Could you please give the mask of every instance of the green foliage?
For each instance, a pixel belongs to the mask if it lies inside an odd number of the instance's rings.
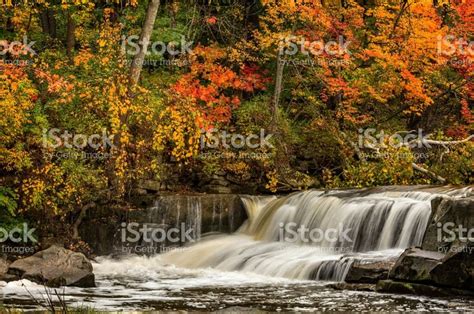
[[[449,148],[442,147],[435,150],[436,154],[432,154],[432,156],[426,163],[432,171],[438,174],[453,184],[462,185],[470,185],[474,184],[474,162],[473,158],[474,154],[474,143],[466,143],[468,144]]]
[[[11,216],[15,216],[18,205],[17,204],[17,196],[11,188],[0,186],[0,215],[3,216],[9,215]]]
[[[18,205],[17,201],[19,196],[11,189],[7,187],[0,186],[0,228],[4,228],[5,230],[9,231],[15,228],[22,230],[26,220],[17,213]]]
[[[287,191],[312,187],[343,187],[400,184],[438,183],[426,174],[414,172],[412,162],[428,169],[455,184],[473,184],[473,142],[423,149],[412,149],[384,145],[367,150],[357,146],[358,129],[372,127],[393,133],[421,128],[426,133],[436,134],[437,140],[460,140],[472,133],[472,60],[458,55],[449,58],[436,53],[437,35],[455,34],[460,37],[473,37],[469,21],[472,8],[453,4],[436,10],[430,1],[414,1],[397,20],[398,7],[387,1],[377,1],[365,6],[359,1],[347,1],[345,6],[315,1],[244,1],[229,1],[184,3],[177,1],[162,1],[151,37],[152,42],[177,42],[175,49],[180,50],[181,40],[194,41],[192,53],[172,57],[169,53],[146,55],[146,62],[160,61],[154,64],[145,64],[139,85],[132,88],[127,84],[132,56],[122,53],[122,38],[141,33],[148,2],[82,2],[75,5],[48,1],[55,16],[56,32],[45,30],[41,18],[44,1],[26,10],[23,6],[8,7],[0,18],[0,37],[9,41],[22,39],[24,33],[35,45],[36,56],[22,55],[17,59],[30,61],[27,65],[0,64],[0,213],[6,217],[29,215],[66,218],[74,215],[84,205],[104,198],[122,200],[140,179],[174,180],[188,183],[190,189],[195,188],[188,178],[191,172],[208,175],[224,172],[243,186],[252,184],[261,191]],[[282,40],[292,36],[306,40],[305,45],[321,39],[337,41],[340,34],[350,42],[350,55],[304,54],[285,55],[281,92],[276,109],[274,103],[278,50]],[[244,136],[261,133],[272,134],[271,147],[216,148],[219,159],[200,159],[199,140],[200,130],[213,128]],[[49,148],[42,132],[52,128],[77,134],[101,134],[104,129],[114,136],[114,148],[100,149],[69,147]],[[69,17],[75,27],[73,47],[66,48]],[[110,153],[108,158],[71,158],[85,153]],[[179,59],[179,66],[159,62]],[[229,157],[229,153],[256,157]],[[16,59],[10,55],[4,55],[1,60]],[[452,61],[464,61],[456,66]]]
[[[407,185],[413,182],[414,176],[412,165],[414,158],[411,151],[405,147],[398,148],[387,146],[387,148],[373,154],[376,159],[372,161],[364,161],[356,162],[347,166],[343,171],[344,185],[350,187],[363,187],[387,185]]]

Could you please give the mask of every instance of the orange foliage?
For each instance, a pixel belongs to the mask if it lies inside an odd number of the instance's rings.
[[[226,55],[223,49],[212,47],[204,47],[200,46],[195,49],[191,57],[193,61],[190,68],[190,73],[185,74],[172,86],[172,90],[184,97],[189,97],[197,106],[198,110],[202,111],[205,121],[210,124],[230,122],[232,110],[238,107],[244,92],[251,93],[260,90],[264,90],[269,79],[260,74],[258,66],[243,65],[236,71],[218,62],[225,60]],[[239,93],[240,97],[235,94]]]

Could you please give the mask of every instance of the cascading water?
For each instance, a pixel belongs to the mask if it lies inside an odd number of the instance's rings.
[[[432,190],[409,191],[383,190],[379,189],[356,191],[306,191],[279,198],[244,197],[243,201],[248,212],[249,220],[234,235],[225,235],[213,236],[187,248],[183,251],[166,253],[162,257],[163,261],[179,266],[190,268],[203,268],[210,267],[227,271],[240,271],[296,279],[307,279],[340,281],[344,279],[351,264],[355,261],[368,262],[395,259],[405,248],[420,245],[431,214],[430,200],[440,194],[459,196],[469,193],[469,189],[458,190],[445,188],[439,188]]]
[[[460,196],[471,194],[471,188],[453,189],[442,187],[393,187],[347,191],[306,191],[279,198],[247,196],[242,199],[247,211],[248,219],[244,224],[240,201],[235,195],[158,197],[153,207],[137,216],[148,223],[164,226],[177,226],[183,222],[199,236],[201,232],[213,234],[202,237],[200,241],[167,253],[148,256],[129,254],[119,257],[98,257],[93,266],[98,288],[65,287],[61,295],[71,307],[89,306],[97,310],[130,311],[155,309],[175,311],[183,311],[260,309],[266,311],[355,311],[359,312],[402,311],[473,311],[474,301],[465,299],[446,299],[384,294],[362,291],[336,290],[322,280],[343,280],[353,262],[368,263],[396,259],[405,247],[420,244],[430,216],[430,200],[439,195]],[[45,299],[43,286],[24,280],[13,282],[0,282],[0,302],[28,310],[38,308],[31,300],[31,295],[37,300]],[[348,230],[346,234],[338,233],[307,243],[308,233],[294,235],[283,227],[290,225],[296,228],[304,226],[309,230],[326,231],[336,229]],[[216,231],[235,233],[231,234],[215,234]]]

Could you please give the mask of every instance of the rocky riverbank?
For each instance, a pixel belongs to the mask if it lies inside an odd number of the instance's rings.
[[[344,282],[330,285],[336,289],[340,289],[436,296],[458,295],[463,296],[474,296],[474,246],[471,235],[466,231],[474,228],[474,197],[466,195],[467,197],[457,198],[446,196],[433,199],[431,217],[421,247],[408,248],[397,258],[381,261],[371,261],[355,260],[348,269]],[[237,195],[193,195],[191,196],[174,196],[160,197],[142,211],[129,214],[123,221],[131,221],[144,223],[148,220],[162,221],[171,226],[179,225],[183,221],[187,221],[192,226],[200,228],[200,233],[216,231],[231,233],[238,228],[246,217],[245,210]],[[91,264],[83,254],[73,252],[57,246],[52,246],[46,250],[41,251],[32,256],[9,263],[4,259],[0,259],[0,281],[9,281],[25,279],[50,286],[70,286],[91,287],[95,285]],[[94,216],[88,216],[85,221],[85,228],[81,229],[83,238],[90,239],[92,246],[109,253],[115,243],[99,244],[102,238],[117,240],[117,220],[113,223],[115,229],[96,212]],[[114,236],[110,236],[107,230],[112,230]]]
[[[458,199],[447,197],[433,198],[431,220],[426,232],[421,248],[408,248],[396,261],[370,263],[362,264],[355,262],[350,267],[344,283],[333,285],[338,289],[369,290],[386,293],[397,293],[436,296],[463,295],[474,296],[474,249],[473,234],[469,234],[467,230],[474,230],[474,196]]]

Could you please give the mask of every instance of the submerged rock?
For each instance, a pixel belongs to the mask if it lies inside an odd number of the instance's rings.
[[[375,288],[377,292],[385,293],[408,294],[419,295],[423,295],[437,297],[443,297],[456,295],[473,296],[474,292],[464,290],[448,288],[444,288],[423,284],[417,283],[401,282],[390,280],[382,280],[377,283],[376,288]]]
[[[335,283],[327,285],[327,286],[336,290],[345,290],[364,291],[371,291],[371,292],[375,291],[375,285],[373,284],[358,283],[354,283],[338,282],[340,283]]]
[[[346,276],[345,281],[348,283],[377,283],[379,280],[388,279],[388,275],[390,268],[394,265],[395,261],[382,261],[378,262],[365,263],[357,262],[352,264]]]
[[[66,286],[89,287],[95,287],[95,278],[92,265],[88,259],[81,253],[77,253],[58,246],[51,246],[50,248],[39,252],[29,257],[15,261],[8,267],[8,274],[14,276],[18,279],[27,279],[42,284],[53,287]]]
[[[404,282],[400,282],[389,280],[382,280],[377,283],[376,287],[376,291],[385,293],[408,294],[418,295],[441,296],[448,296],[451,295],[444,290],[436,287],[427,285]]]
[[[405,250],[403,254],[399,258],[389,273],[389,278],[394,280],[411,282],[430,283],[431,281],[430,273],[434,268],[440,264],[445,255],[437,252],[426,251],[416,248],[410,248]]]

